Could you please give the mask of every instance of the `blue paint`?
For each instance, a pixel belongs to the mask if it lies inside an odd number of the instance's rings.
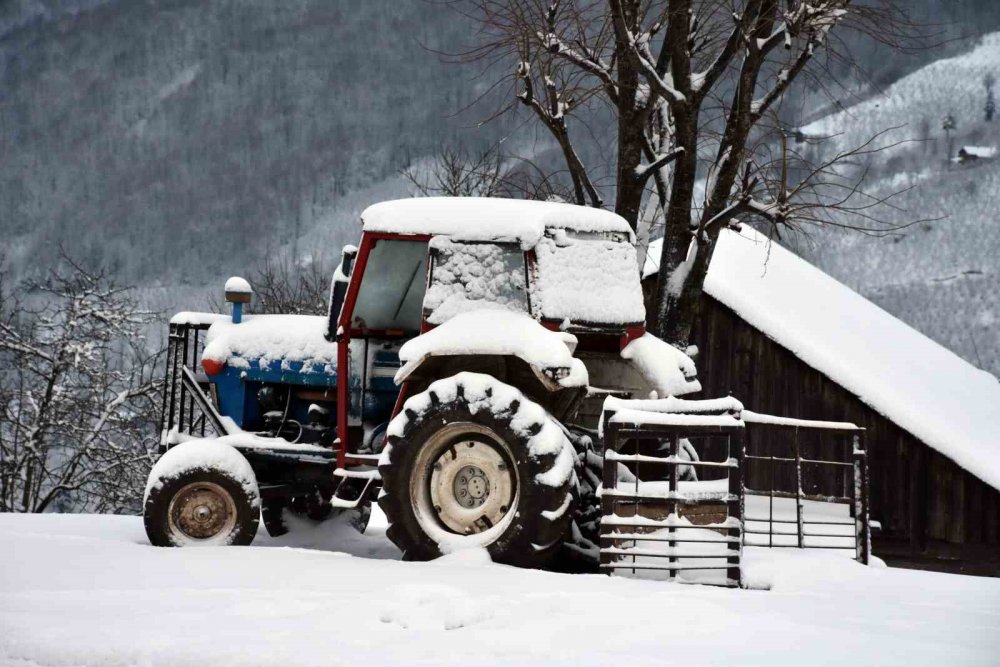
[[[243,303],[239,302],[234,302],[232,312],[232,322],[236,324],[241,323],[242,319],[243,307]]]
[[[234,365],[227,363],[220,373],[210,378],[217,390],[220,413],[230,418],[243,429],[252,431],[263,429],[263,415],[257,398],[258,392],[265,385],[305,388],[323,391],[331,398],[326,407],[334,414],[338,374],[333,366],[306,365],[300,361],[249,359],[240,358]],[[400,390],[392,380],[392,374],[400,365],[397,353],[379,351],[374,357],[373,369],[382,369],[389,372],[377,375],[371,372],[363,392],[360,377],[350,377],[349,412],[352,418],[362,418],[367,423],[379,423],[389,418]],[[310,403],[324,401],[293,398],[289,408],[289,417],[305,424],[308,420],[307,410]]]

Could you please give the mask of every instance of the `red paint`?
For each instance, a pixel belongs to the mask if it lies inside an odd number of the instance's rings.
[[[644,324],[629,325],[626,328],[625,334],[621,336],[620,343],[620,349],[623,349],[632,341],[642,337],[647,332]]]
[[[208,376],[214,376],[220,373],[224,369],[224,364],[213,359],[203,358],[201,362],[202,367]]]
[[[408,382],[404,382],[398,395],[392,411],[390,421],[396,417],[402,411],[408,391],[409,384]]]
[[[349,445],[348,408],[349,401],[350,371],[348,360],[349,343],[354,333],[365,337],[376,332],[363,332],[351,329],[351,321],[369,256],[374,245],[381,240],[400,240],[425,242],[430,240],[431,235],[409,235],[393,233],[381,233],[363,232],[356,260],[352,270],[344,302],[338,319],[338,323],[337,348],[338,379],[337,384],[337,434],[339,442],[337,457],[337,467],[345,467]]]

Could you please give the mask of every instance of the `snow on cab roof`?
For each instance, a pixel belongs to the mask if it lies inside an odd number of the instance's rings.
[[[808,364],[859,397],[866,404],[993,487],[1000,489],[1000,382],[991,374],[981,371],[789,251],[745,225],[740,233],[726,230],[720,236],[705,284],[705,291]],[[643,275],[656,271],[648,266]]]
[[[494,198],[466,197],[428,197],[387,201],[375,204],[364,210],[361,216],[364,230],[370,232],[443,235],[464,240],[483,241],[487,240],[518,242],[523,246],[531,247],[541,239],[546,229],[566,229],[582,232],[618,232],[627,234],[632,238],[630,226],[623,218],[607,210],[564,203]]]

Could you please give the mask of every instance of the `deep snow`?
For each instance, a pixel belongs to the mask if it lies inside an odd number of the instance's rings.
[[[862,566],[826,552],[750,549],[746,553],[747,580],[768,590],[734,590],[589,575],[564,575],[516,569],[489,563],[482,550],[461,551],[430,563],[404,563],[376,527],[359,536],[341,522],[297,532],[276,541],[259,535],[257,546],[247,548],[161,549],[148,546],[138,517],[73,515],[0,515],[0,664],[5,666],[66,665],[283,665],[571,665],[757,665],[809,667],[816,665],[995,665],[1000,646],[1000,580]]]

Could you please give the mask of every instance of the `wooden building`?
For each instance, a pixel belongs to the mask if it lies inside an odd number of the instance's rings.
[[[693,337],[698,349],[699,376],[705,397],[732,394],[754,411],[806,419],[848,421],[866,428],[865,444],[869,452],[871,519],[881,527],[873,536],[874,554],[895,565],[1000,577],[1000,382],[941,347],[801,259],[745,227],[743,233],[723,232],[706,284],[701,318]],[[650,286],[656,269],[646,266],[644,285]],[[773,454],[788,443],[761,443]],[[762,482],[749,470],[748,485]]]

